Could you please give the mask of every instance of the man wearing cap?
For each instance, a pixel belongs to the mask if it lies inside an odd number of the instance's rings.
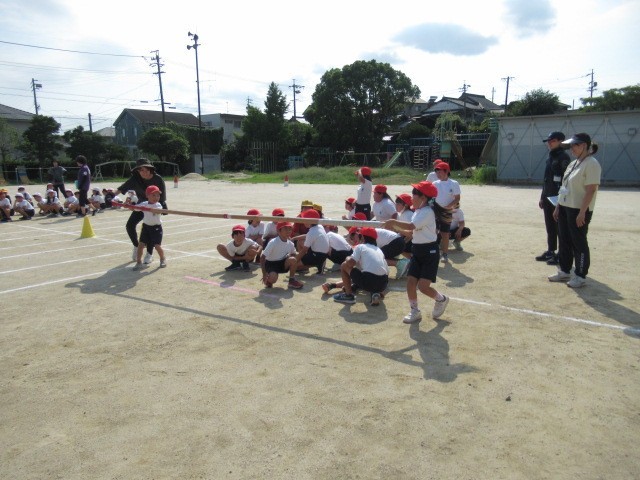
[[[558,227],[556,222],[553,217],[555,206],[547,197],[557,197],[561,183],[563,174],[570,162],[570,157],[563,148],[561,142],[565,140],[565,135],[561,132],[555,131],[550,133],[547,138],[542,141],[547,144],[549,152],[545,167],[542,190],[539,202],[539,208],[543,210],[547,237],[547,250],[535,258],[538,261],[544,261],[551,265],[558,265],[558,258],[556,251],[558,244]]]
[[[167,209],[166,200],[166,190],[165,183],[161,176],[155,172],[155,167],[145,158],[141,158],[136,161],[136,166],[132,169],[132,173],[131,177],[115,190],[116,195],[121,193],[124,194],[130,190],[134,190],[140,202],[148,200],[145,193],[147,187],[154,185],[159,188],[161,193],[159,201],[163,209]],[[133,245],[132,261],[136,261],[138,241],[138,236],[136,230],[137,225],[143,220],[145,214],[141,211],[132,211],[126,225],[126,231]],[[144,263],[148,264],[152,262],[153,248],[147,245],[147,253],[144,259]]]

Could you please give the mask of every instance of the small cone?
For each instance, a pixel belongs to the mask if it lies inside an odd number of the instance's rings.
[[[285,175],[284,180],[284,185],[286,188],[289,184],[289,182],[288,175]]]
[[[175,175],[174,178],[174,188],[178,188],[179,184],[179,180],[177,175]]]
[[[84,218],[82,230],[80,239],[81,238],[92,238],[96,236],[93,230],[88,216],[85,216]]]

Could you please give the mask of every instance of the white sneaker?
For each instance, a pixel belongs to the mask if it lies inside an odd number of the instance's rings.
[[[444,313],[447,306],[449,302],[449,297],[448,297],[444,295],[443,294],[444,300],[440,301],[435,301],[435,302],[432,313],[432,318],[437,319]]]
[[[135,246],[133,247],[132,256],[132,261],[137,261],[137,247]]]
[[[371,296],[371,300],[370,305],[373,306],[379,306],[381,298],[381,297],[380,293],[373,293]]]
[[[443,263],[448,263],[449,259],[448,257],[448,253],[443,253],[441,259]]]
[[[152,254],[146,253],[144,257],[143,263],[147,265],[152,263],[153,262],[153,258]]]
[[[555,274],[547,277],[550,282],[566,282],[571,279],[571,275],[560,270]]]
[[[586,279],[576,275],[567,282],[567,286],[571,288],[578,288],[583,287],[586,283]]]
[[[406,276],[408,272],[410,260],[406,258],[401,258],[403,259],[398,260],[396,266],[396,279],[400,279]]]
[[[453,243],[453,245],[456,251],[462,251],[464,250],[461,244],[461,243],[456,240],[454,240]]]
[[[165,268],[167,265],[166,259],[161,259],[160,262],[160,268]]]
[[[403,318],[403,323],[407,324],[411,324],[420,322],[422,319],[422,315],[420,310],[416,309],[411,309],[410,313]]]

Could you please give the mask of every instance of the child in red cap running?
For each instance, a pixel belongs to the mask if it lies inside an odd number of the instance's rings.
[[[138,243],[137,252],[136,265],[132,268],[139,271],[147,265],[142,263],[142,255],[148,245],[155,248],[160,257],[160,268],[166,267],[166,259],[164,251],[161,246],[163,233],[161,214],[151,212],[147,210],[143,210],[143,223]],[[151,185],[146,188],[145,193],[148,200],[139,204],[139,206],[155,209],[163,209],[162,205],[159,200],[162,192],[157,186]]]

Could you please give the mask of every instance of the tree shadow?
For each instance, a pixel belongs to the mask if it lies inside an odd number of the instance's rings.
[[[620,293],[609,286],[594,279],[589,276],[587,286],[575,290],[579,297],[588,305],[605,316],[622,324],[626,325],[630,328],[623,331],[633,337],[640,338],[640,313],[615,302],[625,299]]]
[[[417,349],[422,360],[421,365],[423,369],[425,380],[433,379],[440,382],[447,383],[455,381],[459,374],[475,372],[477,368],[464,364],[450,364],[449,353],[449,346],[448,342],[442,335],[443,330],[451,323],[444,320],[436,320],[436,325],[430,330],[425,332],[420,329],[420,323],[412,324],[409,329],[410,338],[414,340],[416,344],[403,349],[391,353],[396,357],[396,359],[405,363],[415,363],[407,353]]]

